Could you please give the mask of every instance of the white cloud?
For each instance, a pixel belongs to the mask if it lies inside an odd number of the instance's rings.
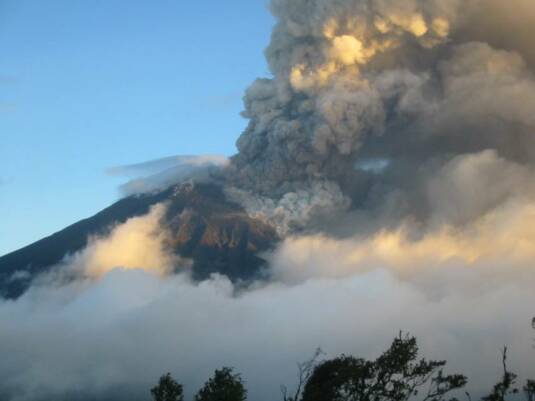
[[[194,179],[198,181],[209,179],[211,174],[229,164],[229,160],[226,156],[218,155],[197,155],[193,156],[181,155],[151,161],[143,163],[124,166],[115,167],[108,170],[108,174],[124,176],[135,177],[119,188],[126,195],[146,193],[165,189],[173,185],[190,179]]]
[[[195,392],[215,368],[230,364],[243,374],[252,400],[265,401],[277,399],[280,384],[294,385],[295,362],[305,359],[320,345],[331,357],[343,352],[366,357],[376,357],[400,330],[407,330],[419,337],[425,357],[449,360],[450,370],[467,374],[471,379],[469,388],[475,395],[488,389],[500,373],[499,352],[504,343],[510,347],[510,367],[523,375],[535,376],[530,320],[535,313],[535,275],[533,270],[535,213],[531,203],[495,211],[465,231],[449,230],[437,231],[415,240],[405,236],[405,231],[382,232],[371,238],[340,240],[326,237],[308,236],[287,239],[273,256],[274,281],[260,283],[247,290],[238,290],[225,278],[216,276],[202,283],[193,283],[186,273],[175,275],[158,274],[169,262],[161,253],[148,259],[139,249],[127,257],[102,257],[111,245],[154,246],[150,241],[130,241],[126,232],[135,227],[138,235],[154,232],[150,223],[158,214],[158,207],[147,216],[132,220],[116,228],[109,238],[94,242],[78,257],[91,272],[92,266],[140,266],[138,262],[127,263],[135,254],[157,269],[103,269],[96,279],[81,277],[67,284],[34,286],[18,300],[0,302],[0,322],[10,322],[1,328],[0,392],[8,392],[14,401],[32,401],[48,399],[146,399],[150,388],[161,374],[169,371],[185,385],[188,394]]]

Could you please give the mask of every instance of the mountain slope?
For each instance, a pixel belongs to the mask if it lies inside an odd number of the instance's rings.
[[[132,196],[121,200],[92,217],[80,221],[50,236],[0,258],[0,294],[6,298],[17,298],[27,289],[35,277],[62,261],[65,256],[81,250],[87,245],[89,236],[106,235],[115,226],[124,222],[130,218],[146,214],[152,205],[165,201],[168,206],[167,211],[161,222],[162,226],[169,229],[172,235],[169,245],[171,251],[183,257],[191,258],[193,262],[193,277],[200,280],[207,278],[212,272],[226,275],[233,280],[245,280],[253,278],[265,263],[257,254],[270,248],[277,240],[276,232],[267,224],[250,218],[240,206],[226,200],[221,188],[214,184],[182,184],[155,194]]]

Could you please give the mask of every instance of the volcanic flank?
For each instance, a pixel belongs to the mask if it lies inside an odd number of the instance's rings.
[[[52,267],[62,263],[65,258],[84,249],[91,237],[104,237],[110,234],[113,228],[136,216],[141,216],[149,212],[151,206],[159,204],[165,205],[165,211],[159,220],[161,230],[168,232],[164,245],[166,251],[181,257],[180,262],[173,266],[176,270],[191,266],[193,278],[200,280],[206,279],[213,273],[224,274],[235,282],[246,281],[259,277],[265,261],[257,254],[272,247],[278,237],[273,227],[259,220],[250,218],[241,206],[226,199],[220,186],[214,184],[200,183],[186,183],[173,186],[163,191],[153,194],[131,196],[121,200],[93,217],[79,222],[47,238],[0,258],[0,287],[5,298],[17,298],[30,286],[33,279],[41,274],[48,272]]]

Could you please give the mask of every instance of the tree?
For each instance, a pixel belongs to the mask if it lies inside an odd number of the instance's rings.
[[[524,394],[526,394],[526,399],[529,401],[535,401],[535,380],[528,380],[525,385],[523,389],[524,390]],[[535,331],[535,316],[531,321],[531,326]]]
[[[464,387],[467,381],[464,375],[444,375],[443,371],[446,361],[428,361],[424,359],[418,359],[418,346],[415,338],[401,334],[393,342],[389,349],[374,361],[343,355],[337,358],[323,362],[315,367],[304,388],[302,401],[405,401],[420,394],[421,388],[428,384],[427,391],[422,392],[421,399],[427,401],[443,401],[449,392]]]
[[[518,389],[514,387],[516,383],[517,375],[509,371],[507,365],[507,347],[504,347],[502,354],[502,358],[503,374],[501,380],[495,384],[492,391],[489,395],[482,398],[483,401],[505,401],[505,397],[509,395],[518,394]]]
[[[234,374],[232,368],[224,367],[221,369],[215,371],[214,376],[207,381],[202,389],[201,388],[195,397],[195,401],[246,401],[247,391],[239,374]]]
[[[535,401],[535,380],[528,380],[526,384],[523,389],[526,396],[526,399],[529,401]]]
[[[517,375],[509,370],[507,364],[507,347],[504,347],[502,354],[502,358],[503,374],[500,380],[495,384],[491,393],[485,397],[482,398],[482,401],[506,401],[506,397],[518,394],[519,393],[519,389],[515,387],[517,379]],[[527,401],[535,401],[535,380],[528,380],[522,389],[526,397]],[[535,318],[533,318],[531,323],[534,330],[535,328]]]
[[[535,380],[528,380],[526,384],[523,388],[525,394],[528,401],[535,401]],[[535,329],[535,318],[533,318],[532,321],[532,328]]]
[[[323,353],[322,348],[317,348],[312,358],[305,362],[299,363],[297,364],[298,372],[298,380],[296,388],[293,396],[288,396],[288,390],[286,386],[281,386],[281,392],[283,397],[283,401],[298,401],[301,395],[304,386],[310,378],[314,370],[318,363],[320,357]]]
[[[183,401],[183,386],[175,381],[172,377],[170,373],[168,373],[160,377],[158,385],[154,387],[150,390],[154,401]]]

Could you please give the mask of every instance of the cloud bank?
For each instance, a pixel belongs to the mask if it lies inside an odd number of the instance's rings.
[[[166,254],[162,233],[154,224],[164,207],[159,204],[147,216],[131,219],[106,236],[92,241],[86,250],[67,259],[70,264],[59,267],[72,278],[66,283],[57,272],[36,284],[18,300],[0,302],[1,331],[0,394],[10,400],[80,399],[147,400],[148,390],[162,373],[169,371],[185,385],[188,396],[194,393],[217,366],[229,365],[244,373],[251,399],[265,401],[279,398],[279,384],[294,385],[296,361],[305,360],[318,345],[331,357],[343,352],[371,358],[380,353],[401,328],[418,336],[426,357],[449,360],[449,368],[469,375],[472,394],[482,394],[500,374],[499,353],[502,344],[510,346],[510,367],[525,376],[535,376],[533,343],[530,321],[535,303],[533,266],[535,210],[531,204],[512,204],[461,231],[453,227],[414,239],[404,230],[381,232],[371,237],[344,239],[314,235],[289,236],[270,256],[272,279],[256,283],[246,290],[236,288],[227,278],[217,275],[202,283],[191,281],[187,268],[174,275],[168,268],[173,255]]]

